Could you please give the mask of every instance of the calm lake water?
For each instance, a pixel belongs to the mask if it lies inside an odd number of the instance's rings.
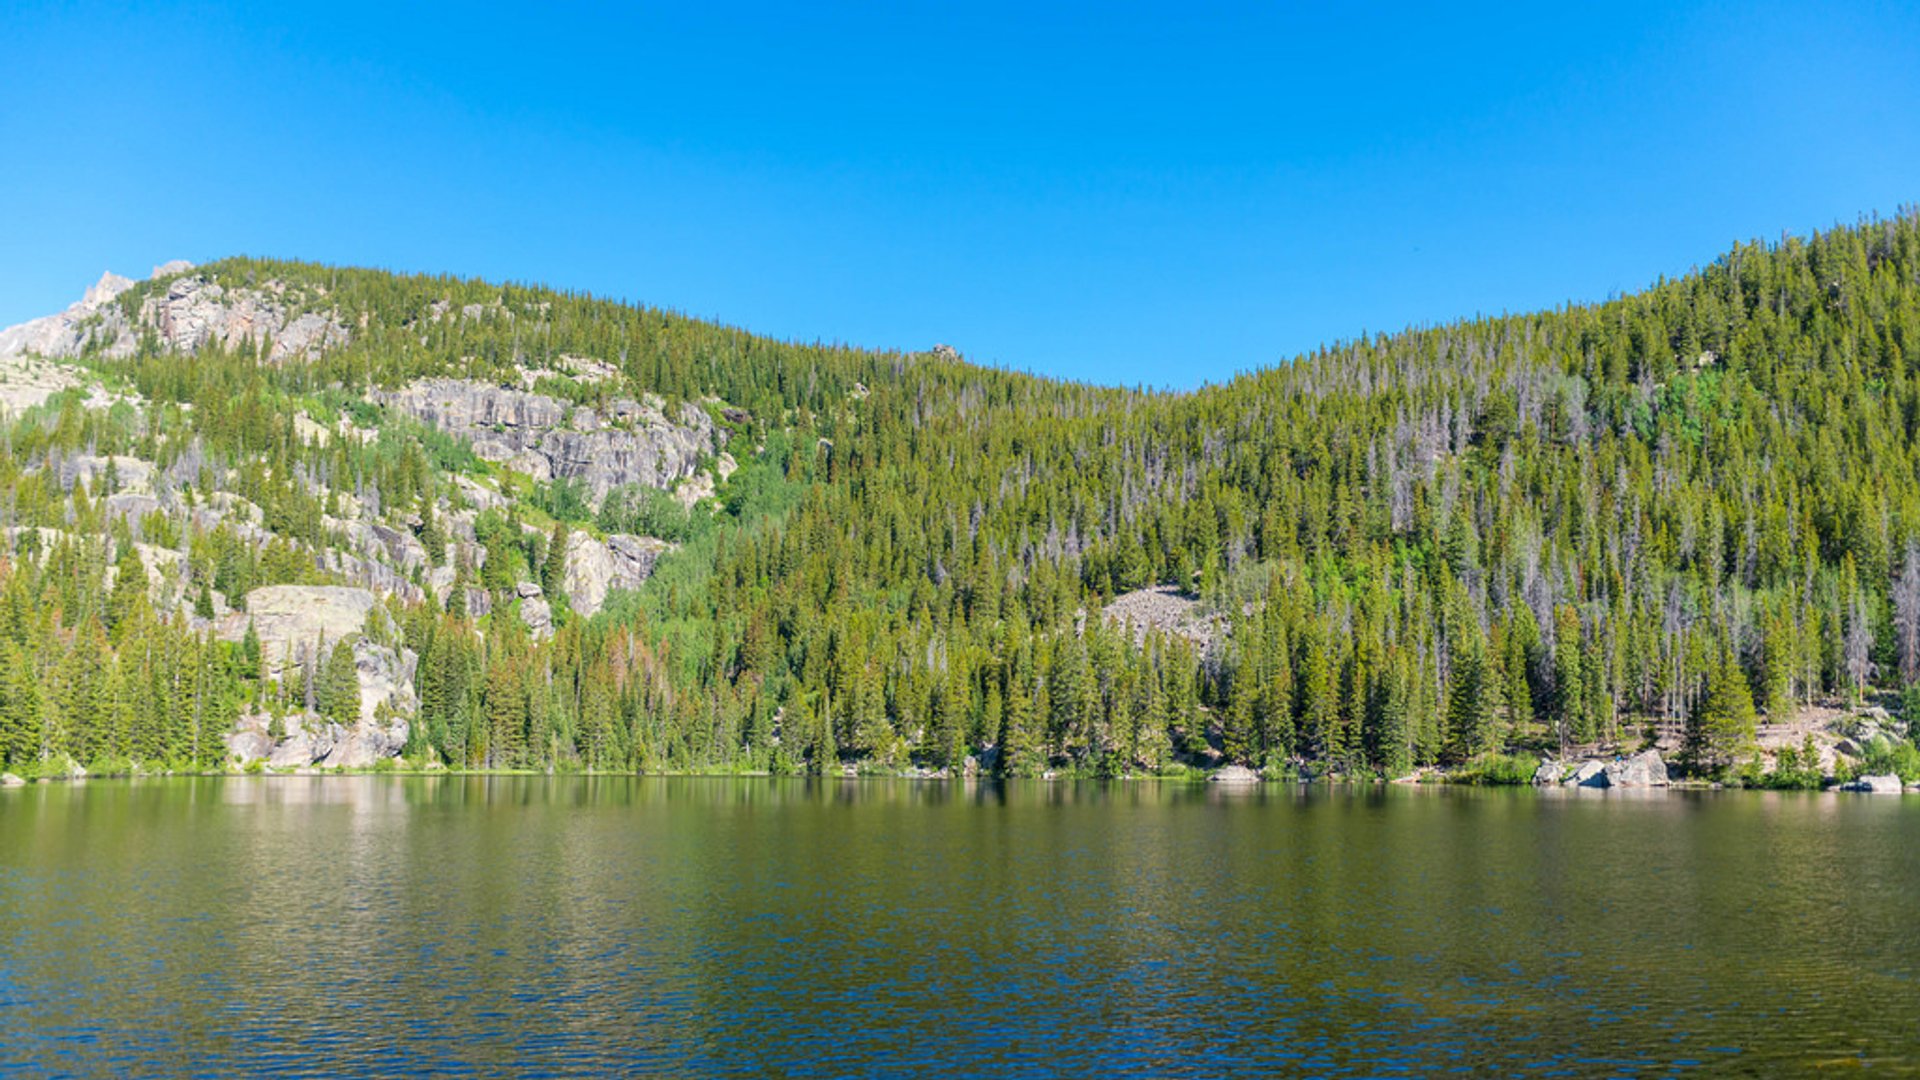
[[[1920,1071],[1920,797],[1270,788],[1254,792],[1155,784],[972,786],[906,782],[573,778],[252,777],[44,785],[0,792],[0,1070],[94,1074],[327,1073],[1193,1075],[1668,1075],[1692,1070],[1763,1075],[1866,1064],[1894,1074]]]

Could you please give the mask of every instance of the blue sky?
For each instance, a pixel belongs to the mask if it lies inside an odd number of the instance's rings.
[[[384,5],[45,5],[14,0],[0,18],[0,325],[60,309],[105,269],[140,275],[162,260],[246,253],[547,283],[670,307],[782,337],[912,349],[950,341],[976,360],[1075,378],[1184,387],[1278,362],[1327,340],[1472,315],[1604,298],[1709,260],[1735,240],[1808,231],[1920,200],[1920,12],[1912,6],[1612,5],[1587,12],[1410,5],[1290,13],[1277,6],[902,4],[584,6]]]

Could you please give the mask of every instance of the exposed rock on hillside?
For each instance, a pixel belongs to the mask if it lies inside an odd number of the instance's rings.
[[[268,282],[260,288],[229,289],[191,271],[191,263],[175,261],[156,268],[152,279],[167,285],[144,298],[131,321],[116,300],[136,283],[112,273],[105,274],[79,301],[62,312],[0,331],[0,356],[75,357],[92,348],[112,357],[132,354],[142,332],[151,330],[165,348],[185,352],[215,341],[227,347],[265,340],[271,341],[270,360],[313,356],[348,341],[348,331],[333,312],[301,311],[278,282]]]
[[[638,588],[651,574],[660,555],[672,549],[672,545],[656,539],[622,534],[612,535],[603,543],[582,532],[574,532],[569,536],[564,584],[572,610],[590,616],[599,611],[608,593],[613,590]]]
[[[197,274],[175,278],[162,295],[148,297],[140,308],[138,326],[155,330],[164,344],[177,351],[192,351],[212,340],[230,348],[249,341],[271,341],[269,360],[279,361],[292,357],[311,358],[348,340],[348,330],[333,315],[314,312],[294,313],[275,282],[262,289],[227,289]]]
[[[247,611],[230,614],[219,623],[219,637],[233,642],[242,640],[250,623],[261,643],[262,655],[271,677],[285,678],[309,661],[325,658],[319,649],[331,649],[339,640],[367,632],[378,608],[371,591],[350,587],[281,585],[258,588],[247,594]],[[413,687],[417,657],[411,649],[392,649],[363,637],[353,645],[360,690],[362,721],[370,724],[383,703],[396,713],[411,714],[418,705]]]
[[[330,644],[363,631],[376,602],[372,593],[364,589],[333,586],[279,585],[256,589],[246,595],[246,612],[237,612],[221,626],[222,639],[241,641],[250,622],[259,640],[271,676],[280,677],[291,664],[301,660],[301,651],[321,639]]]
[[[277,741],[272,737],[270,717],[255,712],[242,717],[236,730],[224,736],[230,755],[242,765],[263,759],[273,768],[366,768],[385,758],[398,756],[409,737],[409,723],[401,718],[382,724],[366,718],[349,727],[310,715],[293,715],[282,720],[286,735]]]
[[[595,409],[571,406],[550,396],[460,379],[426,379],[394,392],[375,392],[374,400],[445,432],[470,440],[476,454],[542,480],[561,478],[583,481],[596,504],[613,487],[633,483],[663,489],[695,474],[703,457],[719,448],[711,418],[694,404],[683,404],[672,420],[656,404],[617,399],[603,418]]]
[[[28,321],[0,331],[0,356],[35,355],[45,357],[65,357],[78,355],[95,332],[103,327],[108,317],[119,317],[112,305],[119,295],[135,283],[131,280],[108,272],[76,302],[62,312]],[[118,338],[117,328],[112,337]]]
[[[1202,618],[1199,598],[1174,586],[1157,586],[1122,594],[1103,607],[1103,615],[1109,623],[1119,627],[1131,623],[1136,643],[1143,641],[1151,630],[1181,636],[1204,647],[1218,636],[1224,636],[1227,628],[1222,620]]]

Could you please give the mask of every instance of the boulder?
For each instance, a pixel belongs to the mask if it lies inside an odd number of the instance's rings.
[[[1257,772],[1243,765],[1234,764],[1225,767],[1213,773],[1209,778],[1209,782],[1224,784],[1247,784],[1260,782],[1261,778]]]
[[[409,725],[404,721],[397,721],[385,726],[369,722],[363,722],[351,729],[339,730],[331,750],[319,763],[324,768],[366,768],[383,759],[397,756],[405,745],[409,732]]]
[[[531,597],[520,601],[519,612],[522,619],[536,637],[544,637],[552,632],[551,608],[543,598]]]
[[[1606,781],[1604,786],[1616,788],[1638,788],[1663,787],[1669,785],[1669,774],[1665,763],[1656,750],[1646,750],[1625,759],[1607,763],[1603,775]]]
[[[1573,773],[1563,781],[1568,785],[1584,787],[1604,787],[1608,785],[1605,763],[1591,758],[1582,762]]]
[[[332,750],[331,740],[308,732],[304,727],[296,727],[292,734],[275,746],[268,759],[268,764],[277,769],[310,767],[317,758]]]
[[[1903,789],[1903,784],[1898,776],[1891,774],[1862,776],[1849,783],[1841,785],[1838,790],[1850,792],[1885,794],[1899,794]]]
[[[224,737],[230,756],[243,765],[249,764],[253,761],[270,758],[274,750],[274,742],[263,727],[244,726]]]
[[[1543,759],[1537,769],[1532,780],[1532,784],[1541,786],[1559,784],[1564,772],[1563,766],[1556,762]]]
[[[10,772],[0,773],[0,787],[17,787],[26,785],[27,782],[21,777]]]

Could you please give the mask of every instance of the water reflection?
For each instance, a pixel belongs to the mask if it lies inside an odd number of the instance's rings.
[[[1920,800],[1805,795],[1129,784],[429,776],[227,778],[34,787],[0,793],[0,1068],[91,1073],[483,1071],[846,1074],[922,1065],[944,1073],[1202,1075],[1241,1072],[1666,1074],[1693,1063],[1786,1073],[1836,1058],[1920,1068],[1913,898],[1920,890]]]

